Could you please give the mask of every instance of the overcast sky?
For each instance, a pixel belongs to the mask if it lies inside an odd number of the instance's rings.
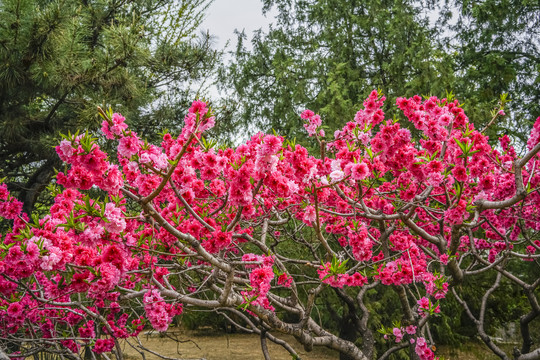
[[[245,30],[248,40],[251,40],[252,32],[262,27],[265,31],[273,19],[270,14],[266,17],[262,15],[262,2],[258,0],[215,0],[210,6],[207,11],[207,15],[202,25],[202,30],[209,30],[211,34],[216,36],[216,48],[223,48],[228,40],[231,40],[229,50],[233,49],[236,42],[236,37],[233,30],[237,29],[240,31]]]
[[[207,11],[206,17],[202,25],[202,30],[210,30],[211,34],[216,36],[216,48],[220,49],[224,47],[227,41],[230,40],[229,50],[233,50],[236,43],[235,29],[241,30],[245,29],[249,42],[251,39],[253,31],[262,28],[266,31],[270,23],[274,21],[274,17],[278,11],[270,11],[266,17],[262,15],[262,2],[259,0],[214,0]],[[432,26],[437,25],[438,13],[435,9],[427,13]],[[451,23],[456,21],[454,19]]]
[[[268,25],[273,21],[273,14],[268,14],[268,17],[263,16],[262,11],[263,6],[261,0],[215,0],[206,12],[206,17],[201,26],[201,30],[207,31],[215,37],[214,49],[223,49],[229,40],[229,44],[227,51],[235,50],[236,42],[235,28],[240,31],[245,30],[248,40],[245,44],[249,50],[253,32],[261,28],[265,31],[268,29]],[[207,90],[206,96],[210,99],[216,100],[222,96],[215,85],[211,85]],[[224,61],[226,63],[231,58],[226,54]]]

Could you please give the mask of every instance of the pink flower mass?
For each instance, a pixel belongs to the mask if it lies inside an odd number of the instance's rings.
[[[396,316],[394,325],[384,324],[377,342],[392,339],[390,346],[413,350],[420,359],[435,359],[431,341],[424,338],[429,321],[438,315],[449,292],[459,293],[464,278],[490,270],[532,295],[540,283],[528,284],[506,264],[511,262],[526,266],[537,263],[540,254],[540,191],[540,117],[536,121],[520,158],[506,135],[495,148],[470,122],[458,102],[434,97],[397,98],[396,104],[404,116],[386,120],[382,108],[386,97],[373,90],[356,115],[324,142],[323,118],[307,109],[300,116],[306,131],[322,147],[315,157],[304,147],[281,136],[258,133],[236,148],[212,147],[202,133],[214,126],[216,119],[204,101],[194,101],[178,134],[165,133],[160,144],[151,144],[138,137],[121,114],[104,115],[99,142],[89,134],[66,136],[55,149],[65,166],[56,176],[50,205],[41,217],[22,213],[22,203],[11,195],[6,184],[0,184],[0,215],[8,224],[0,249],[0,339],[17,338],[51,339],[73,353],[81,353],[86,346],[99,355],[118,348],[118,340],[137,336],[146,326],[164,333],[176,317],[193,309],[221,313],[272,340],[274,331],[292,335],[307,347],[326,346],[352,358],[366,360],[371,353],[325,329],[319,314],[326,298],[339,298],[356,317],[360,332],[376,338],[366,301],[385,286],[399,295],[404,316]],[[111,142],[109,155],[99,146],[106,140]],[[44,349],[51,344],[43,339]]]

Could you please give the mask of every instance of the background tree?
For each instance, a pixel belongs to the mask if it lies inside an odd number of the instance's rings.
[[[452,91],[462,101],[472,121],[482,130],[490,122],[497,97],[508,92],[507,117],[499,119],[486,130],[492,140],[502,133],[515,133],[524,143],[533,119],[540,115],[539,72],[539,32],[540,6],[534,1],[494,0],[479,2],[455,0],[433,1],[373,1],[301,0],[295,1],[265,0],[263,11],[267,12],[272,8],[277,11],[276,21],[265,34],[261,29],[251,39],[252,51],[245,44],[249,37],[241,33],[233,62],[222,74],[226,87],[234,89],[233,98],[237,99],[232,116],[238,125],[253,124],[253,128],[265,131],[274,128],[285,135],[304,136],[292,130],[300,125],[297,114],[303,108],[311,108],[321,113],[332,129],[341,119],[350,120],[361,101],[373,87],[379,87],[391,99],[401,92],[445,96],[446,91]],[[220,124],[222,132],[234,133],[234,121]],[[437,14],[441,15],[438,21],[433,21]]]
[[[533,122],[540,114],[540,3],[536,1],[490,0],[481,2],[456,0],[458,1],[444,1],[441,24],[448,26],[451,30],[443,41],[454,58],[454,71],[458,80],[453,87],[454,92],[465,102],[465,109],[478,128],[483,128],[491,118],[490,111],[494,108],[493,99],[504,93],[508,93],[511,100],[507,107],[509,116],[506,121],[500,120],[491,126],[489,134],[493,139],[498,134],[507,132],[516,135],[525,143],[528,135],[528,130]]]
[[[9,188],[23,201],[26,212],[32,210],[39,194],[54,174],[54,168],[60,165],[53,148],[58,141],[59,133],[97,127],[96,105],[113,105],[134,121],[134,130],[147,136],[155,134],[165,126],[174,128],[187,104],[215,66],[219,53],[211,49],[211,40],[208,34],[196,35],[204,12],[211,0],[178,0],[173,2],[164,0],[7,0],[0,3],[0,177],[7,177]]]
[[[238,104],[237,116],[242,124],[252,124],[253,128],[267,131],[272,128],[289,137],[304,137],[298,112],[305,108],[315,109],[334,130],[338,124],[352,119],[368,93],[374,88],[379,88],[390,98],[394,98],[399,94],[439,94],[448,89],[453,77],[449,62],[444,60],[446,55],[435,47],[436,32],[430,31],[427,17],[418,3],[411,1],[379,0],[369,2],[352,0],[345,1],[331,0],[324,1],[306,0],[295,1],[265,0],[263,13],[273,7],[277,10],[276,23],[271,25],[267,34],[259,30],[251,41],[253,49],[249,51],[245,45],[246,35],[240,34],[234,60],[227,70],[223,71],[225,83],[236,91],[236,99],[243,99]]]

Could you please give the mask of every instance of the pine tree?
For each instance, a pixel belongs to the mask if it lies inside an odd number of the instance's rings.
[[[58,143],[59,133],[84,129],[96,129],[99,123],[95,106],[110,106],[124,114],[141,134],[149,135],[166,126],[171,130],[181,118],[181,113],[196,90],[214,69],[219,53],[211,49],[211,37],[207,34],[196,35],[209,0],[178,0],[173,2],[165,0],[5,0],[0,3],[0,178],[7,177],[8,186],[24,201],[26,211],[31,211],[42,189],[49,181],[60,162],[52,147]]]

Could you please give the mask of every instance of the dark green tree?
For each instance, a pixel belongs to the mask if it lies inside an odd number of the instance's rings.
[[[466,112],[479,128],[483,128],[491,119],[490,111],[495,107],[494,103],[501,94],[508,93],[511,100],[507,106],[508,117],[499,119],[491,125],[488,133],[493,138],[504,133],[515,135],[525,142],[534,121],[540,114],[540,2],[531,0],[521,0],[451,1],[447,0],[441,13],[444,20],[452,31],[448,33],[444,42],[453,54],[456,75],[459,80],[455,82],[454,91],[465,103]]]
[[[27,213],[32,210],[41,191],[54,174],[54,168],[60,164],[53,148],[58,143],[59,133],[99,127],[96,106],[112,106],[127,117],[139,133],[157,134],[162,127],[172,128],[180,123],[183,110],[214,69],[219,53],[211,48],[211,37],[207,34],[198,35],[198,29],[210,0],[7,0],[0,2],[0,178],[7,177],[6,182],[24,203]]]
[[[264,0],[264,12],[273,7],[277,10],[276,23],[272,25],[267,33],[259,30],[251,40],[252,50],[247,50],[245,33],[239,34],[239,41],[234,60],[223,74],[230,89],[234,87],[240,122],[264,131],[274,128],[281,134],[291,137],[303,137],[305,132],[298,114],[302,109],[309,108],[320,113],[332,129],[351,120],[367,95],[375,88],[380,88],[390,100],[389,105],[398,96],[420,94],[444,94],[452,82],[451,64],[435,45],[436,32],[430,31],[426,13],[418,2],[399,0],[376,0],[372,1],[344,0]]]

